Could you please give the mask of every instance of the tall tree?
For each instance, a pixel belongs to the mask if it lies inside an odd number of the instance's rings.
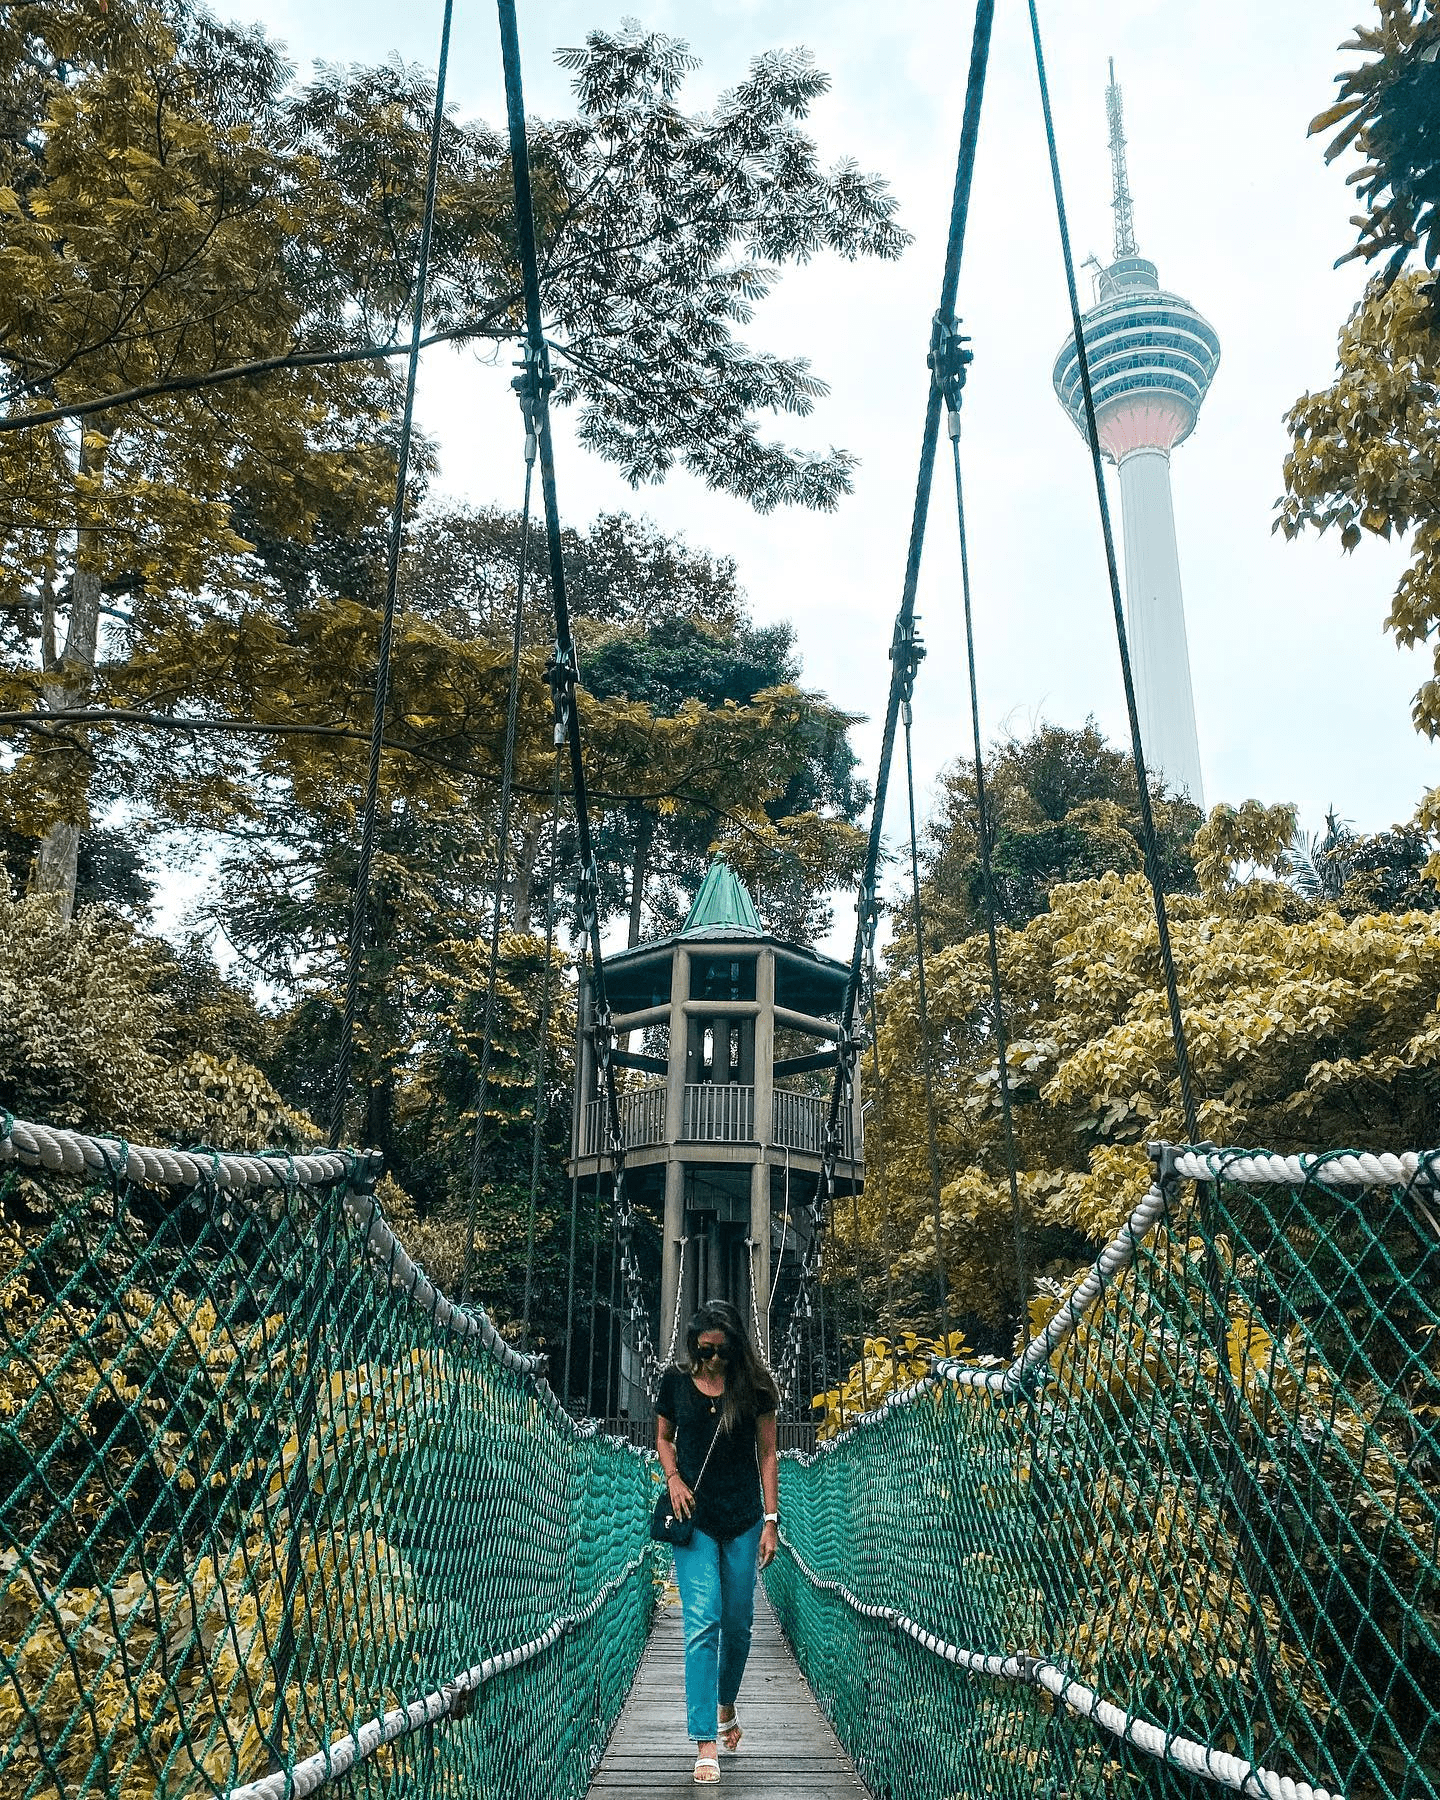
[[[67,0],[8,8],[0,27],[5,126],[0,143],[0,487],[0,581],[10,621],[1,703],[13,714],[64,714],[25,723],[31,752],[7,778],[8,799],[45,838],[40,879],[66,905],[89,795],[165,769],[132,715],[199,715],[213,728],[246,685],[252,657],[291,669],[280,699],[257,693],[253,721],[274,731],[311,723],[310,680],[375,597],[375,532],[393,470],[394,355],[410,299],[432,90],[413,69],[324,69],[303,88],[260,34],[221,26],[183,0],[92,7]],[[532,125],[548,331],[560,353],[557,399],[578,408],[581,436],[637,482],[661,479],[676,463],[756,505],[833,505],[849,484],[850,456],[793,449],[760,434],[765,415],[805,415],[823,389],[804,360],[750,351],[738,335],[784,264],[819,254],[896,256],[905,244],[884,184],[845,161],[825,170],[802,122],[828,84],[803,51],[767,54],[704,114],[685,114],[678,97],[694,61],[679,41],[627,26],[561,55],[574,77],[578,115]],[[516,333],[520,304],[504,138],[483,123],[449,120],[445,134],[427,338],[487,345]],[[317,722],[366,734],[363,703]],[[271,605],[277,580],[288,601],[278,620]]]
[[[1134,771],[1130,756],[1108,744],[1092,719],[1079,731],[1045,724],[1030,737],[1005,739],[988,756],[984,770],[998,921],[1017,929],[1045,910],[1054,887],[1111,871],[1127,873],[1143,870],[1143,842]],[[937,944],[952,944],[985,926],[977,792],[973,763],[959,760],[943,771],[922,851],[922,906],[929,938]],[[1169,794],[1156,778],[1151,796],[1162,860],[1162,878],[1168,891],[1193,889],[1195,877],[1188,848],[1203,816],[1185,797]],[[896,953],[907,960],[913,929],[912,908],[905,903],[896,935]]]
[[[627,514],[602,514],[586,531],[564,533],[567,584],[579,634],[584,690],[602,705],[596,716],[594,785],[604,915],[625,915],[630,943],[637,942],[647,918],[660,929],[672,927],[717,844],[751,878],[775,927],[801,937],[824,928],[824,890],[850,879],[856,858],[855,820],[867,801],[847,734],[853,720],[799,685],[800,667],[789,625],[755,626],[732,559],[714,557]],[[503,643],[513,627],[514,591],[520,551],[519,519],[510,513],[487,511],[433,516],[420,524],[406,585],[414,609],[463,636],[479,632]],[[523,797],[515,862],[519,918],[526,923],[544,802],[532,792]],[[550,640],[549,575],[534,544],[526,640],[537,648]],[[612,762],[626,720],[626,736],[640,754],[631,775]]]
[[[0,594],[13,623],[2,694],[12,708],[83,714],[96,699],[163,707],[178,697],[149,691],[140,669],[196,608],[233,620],[252,595],[251,545],[235,530],[235,501],[244,492],[276,533],[305,538],[319,490],[356,525],[382,502],[391,460],[382,428],[393,385],[382,364],[296,370],[206,393],[173,386],[191,371],[261,358],[338,321],[349,300],[315,252],[319,211],[328,231],[339,222],[323,202],[307,210],[300,150],[287,116],[287,67],[260,35],[225,27],[187,6],[63,4],[9,7],[0,34],[0,89],[6,100],[0,143],[0,366],[6,426],[150,382],[172,385],[142,406],[114,406],[0,435]],[[6,784],[20,821],[41,833],[37,883],[67,915],[73,902],[78,841],[97,776],[92,757],[116,763],[78,726],[37,738]]]

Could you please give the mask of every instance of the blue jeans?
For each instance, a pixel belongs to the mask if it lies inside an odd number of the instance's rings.
[[[749,1531],[723,1544],[697,1528],[688,1545],[674,1550],[677,1583],[681,1596],[685,1635],[685,1674],[688,1735],[698,1743],[717,1739],[719,1706],[734,1707],[750,1647],[761,1522]]]

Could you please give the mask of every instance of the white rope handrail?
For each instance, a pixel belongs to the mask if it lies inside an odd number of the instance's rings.
[[[112,1135],[94,1135],[0,1115],[0,1164],[36,1168],[52,1173],[129,1181],[147,1187],[210,1188],[253,1204],[261,1191],[324,1187],[346,1178],[373,1177],[382,1168],[379,1152],[243,1153],[136,1145]],[[404,1296],[443,1329],[477,1342],[506,1369],[532,1380],[535,1394],[557,1424],[568,1432],[587,1437],[598,1433],[598,1422],[577,1423],[544,1379],[545,1356],[524,1354],[509,1344],[482,1308],[463,1306],[445,1294],[403,1247],[373,1193],[350,1186],[343,1196],[345,1212],[364,1234],[364,1252],[372,1273]]]
[[[640,1551],[576,1613],[554,1620],[540,1635],[523,1644],[492,1655],[404,1707],[394,1708],[331,1740],[327,1747],[298,1762],[290,1773],[282,1770],[230,1789],[226,1800],[301,1800],[342,1777],[384,1745],[451,1714],[459,1701],[495,1677],[537,1657],[566,1635],[589,1622],[649,1559],[648,1549]]]
[[[1170,1195],[1159,1183],[1152,1186],[1102,1251],[1080,1284],[1017,1358],[1001,1370],[983,1369],[948,1358],[938,1359],[934,1371],[939,1379],[1003,1392],[1019,1390],[1075,1331],[1080,1321],[1110,1283],[1133,1264],[1141,1243],[1153,1231],[1168,1209]]]
[[[1306,1154],[1285,1156],[1270,1152],[1222,1149],[1218,1150],[1179,1150],[1173,1165],[1180,1176],[1198,1181],[1221,1180],[1239,1183],[1307,1183],[1317,1180],[1336,1185],[1409,1185],[1425,1167],[1440,1165],[1440,1152],[1371,1153],[1346,1151],[1320,1155]]]
[[[1075,1331],[1081,1319],[1109,1284],[1134,1261],[1140,1244],[1166,1213],[1169,1197],[1164,1187],[1153,1185],[1094,1263],[1082,1282],[1020,1355],[1007,1365],[992,1368],[951,1358],[938,1358],[925,1376],[887,1396],[878,1406],[853,1418],[851,1431],[877,1423],[893,1410],[912,1402],[918,1395],[942,1383],[985,1390],[1000,1397],[1013,1397]],[[849,1440],[849,1430],[818,1445],[814,1457],[825,1455]]]
[[[203,1150],[179,1150],[132,1144],[120,1137],[90,1134],[4,1116],[0,1116],[0,1165],[17,1164],[54,1173],[124,1179],[148,1187],[197,1187],[209,1185],[225,1193],[240,1193],[252,1188],[314,1187],[328,1185],[358,1166],[378,1168],[378,1154],[325,1151],[293,1155],[283,1152],[246,1154]]]
[[[463,1339],[477,1339],[503,1366],[519,1374],[539,1377],[545,1366],[545,1356],[524,1354],[509,1344],[482,1308],[465,1306],[450,1299],[410,1255],[386,1219],[375,1195],[351,1190],[345,1194],[344,1207],[351,1220],[364,1232],[364,1251],[374,1273],[414,1303],[441,1328],[451,1330]],[[565,1410],[546,1383],[542,1392],[561,1412]]]
[[[1169,1187],[1158,1182],[1150,1188],[1100,1254],[1081,1283],[1019,1356],[1004,1367],[987,1367],[953,1358],[937,1358],[929,1372],[851,1421],[851,1429],[871,1425],[939,1383],[981,1389],[1003,1397],[1015,1396],[1073,1334],[1082,1318],[1113,1280],[1133,1264],[1140,1245],[1165,1217],[1170,1201]],[[1411,1185],[1426,1168],[1440,1168],[1440,1151],[1283,1156],[1265,1151],[1217,1150],[1184,1150],[1174,1154],[1173,1171],[1183,1179],[1256,1183],[1304,1183],[1321,1180],[1339,1185]],[[816,1457],[828,1452],[848,1438],[848,1431],[817,1446]]]
[[[1021,1682],[1044,1689],[1073,1712],[1156,1759],[1174,1764],[1188,1773],[1260,1800],[1344,1800],[1343,1794],[1282,1775],[1227,1752],[1175,1734],[1102,1698],[1091,1688],[1069,1675],[1050,1658],[1011,1653],[986,1655],[954,1645],[896,1609],[864,1602],[842,1583],[821,1576],[811,1569],[783,1532],[778,1541],[804,1578],[818,1590],[832,1593],[859,1615],[885,1623],[906,1635],[939,1659],[975,1674]]]

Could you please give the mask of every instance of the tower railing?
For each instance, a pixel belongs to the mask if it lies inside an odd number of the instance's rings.
[[[627,1147],[656,1144],[665,1142],[665,1116],[666,1084],[662,1081],[622,1093],[619,1097],[620,1128]],[[585,1110],[582,1155],[602,1155],[608,1148],[604,1114],[605,1102],[602,1098],[586,1102]]]
[[[773,1098],[772,1142],[776,1145],[819,1156],[823,1151],[825,1126],[830,1100],[807,1093],[777,1088]],[[842,1145],[840,1154],[847,1160],[856,1154],[852,1116],[846,1111],[841,1114]]]
[[[731,1143],[750,1142],[755,1138],[754,1085],[727,1083],[698,1083],[685,1086],[682,1125],[682,1141]]]
[[[690,1143],[755,1143],[755,1090],[752,1085],[733,1083],[692,1083],[685,1086],[680,1141]],[[811,1155],[822,1154],[828,1099],[808,1093],[779,1087],[774,1089],[769,1144]],[[620,1126],[628,1149],[658,1145],[666,1142],[666,1084],[657,1081],[620,1095]],[[603,1155],[608,1148],[603,1099],[587,1101],[583,1114],[580,1153],[587,1156]],[[849,1112],[842,1114],[842,1157],[848,1159],[860,1153]]]

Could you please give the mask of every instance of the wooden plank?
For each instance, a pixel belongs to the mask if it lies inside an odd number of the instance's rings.
[[[791,1795],[810,1800],[859,1800],[867,1793],[790,1655],[762,1589],[757,1594],[753,1644],[737,1706],[744,1730],[741,1748],[734,1757],[720,1751],[722,1778],[716,1790],[732,1800],[784,1800]],[[693,1783],[694,1744],[686,1737],[683,1685],[683,1626],[674,1593],[661,1608],[634,1686],[588,1791],[595,1800],[682,1800],[705,1790]]]

